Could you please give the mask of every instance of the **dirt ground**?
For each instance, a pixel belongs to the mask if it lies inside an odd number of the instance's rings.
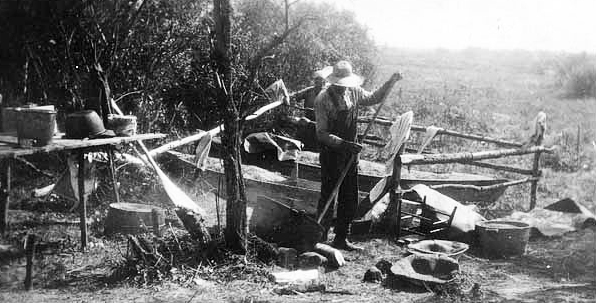
[[[192,277],[173,275],[159,283],[145,284],[129,280],[114,280],[112,274],[128,253],[125,237],[119,236],[106,237],[102,235],[101,221],[105,214],[105,205],[100,203],[91,207],[90,245],[86,253],[79,252],[77,215],[68,211],[68,202],[50,200],[42,203],[27,200],[14,203],[10,215],[12,231],[1,239],[0,243],[20,243],[27,233],[35,232],[44,242],[38,246],[32,290],[24,291],[25,261],[23,257],[7,262],[3,261],[0,270],[0,302],[236,302],[594,302],[596,295],[596,230],[592,227],[553,238],[534,238],[529,242],[525,256],[492,261],[482,258],[474,248],[460,257],[460,273],[454,282],[443,288],[432,290],[361,282],[365,271],[382,259],[394,262],[406,254],[403,248],[388,238],[367,236],[353,239],[366,249],[362,252],[345,252],[347,265],[336,270],[328,269],[324,276],[325,291],[287,295],[277,295],[274,285],[264,277],[250,276],[251,265],[240,262],[234,268],[242,279],[211,279],[208,273],[218,268],[198,265],[196,275]],[[142,196],[124,193],[124,199],[140,199],[164,201],[163,193],[144,178],[137,178],[138,184],[129,184],[130,193],[144,190],[151,193]],[[210,201],[205,206],[211,205],[211,214],[215,213],[213,196],[206,195],[204,201]],[[270,265],[258,265],[268,272],[280,269]]]
[[[34,290],[28,291],[23,290],[24,265],[22,260],[2,268],[2,284],[0,294],[0,301],[5,302],[131,302],[362,302],[563,302],[593,302],[596,294],[594,243],[595,232],[592,228],[568,234],[558,239],[538,239],[530,242],[525,256],[505,260],[489,260],[476,257],[472,254],[464,254],[460,260],[461,274],[456,281],[462,282],[457,291],[435,294],[422,289],[395,289],[378,284],[361,282],[365,270],[382,258],[392,261],[399,259],[403,252],[400,247],[385,239],[361,239],[357,242],[367,247],[363,253],[345,253],[349,264],[337,270],[328,271],[324,276],[327,291],[292,295],[277,295],[272,284],[239,280],[228,282],[207,281],[199,279],[195,281],[171,281],[151,286],[136,286],[126,283],[108,284],[105,279],[109,273],[106,257],[114,256],[115,245],[104,239],[93,239],[93,244],[88,253],[73,252],[44,255],[36,269],[37,275],[34,281]],[[480,284],[479,293],[471,290],[474,282]]]

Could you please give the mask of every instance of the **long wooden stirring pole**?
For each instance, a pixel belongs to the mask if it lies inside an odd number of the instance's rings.
[[[347,164],[342,171],[340,176],[331,194],[327,200],[325,206],[317,219],[317,223],[320,224],[327,211],[330,206],[331,202],[334,200],[338,193],[341,185],[346,176],[348,171],[351,166],[356,160],[357,154],[352,155]],[[382,107],[387,99],[389,92],[388,92],[381,98],[383,98],[376,111],[373,117],[368,124],[363,134],[362,138],[364,139],[368,133],[370,129],[372,124],[378,116]]]

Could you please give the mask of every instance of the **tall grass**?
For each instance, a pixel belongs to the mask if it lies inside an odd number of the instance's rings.
[[[559,147],[554,154],[543,154],[541,166],[545,172],[538,189],[538,207],[565,197],[571,197],[595,210],[593,177],[596,171],[596,149],[592,142],[596,141],[596,99],[585,94],[594,82],[592,76],[594,58],[590,56],[520,51],[491,51],[472,49],[463,51],[382,49],[376,77],[369,88],[379,87],[395,70],[402,72],[404,79],[398,83],[389,98],[392,102],[382,112],[382,116],[394,116],[410,110],[414,111],[414,123],[423,126],[433,125],[462,132],[480,134],[522,143],[528,140],[534,130],[533,120],[539,111],[547,113],[547,132],[543,145]],[[479,151],[498,148],[490,144],[482,144],[468,140],[439,138],[429,147],[435,152]],[[510,187],[497,205],[502,209],[527,209],[529,202],[529,185]],[[492,170],[455,164],[414,167],[417,169],[436,171],[461,171],[503,177],[509,179],[519,179],[520,175],[496,172]],[[489,162],[530,169],[532,165],[532,155],[493,160]],[[408,147],[415,147],[420,138],[414,135],[408,143]],[[373,158],[380,155],[370,152],[364,155]],[[397,93],[401,87],[401,98]]]
[[[588,55],[577,55],[519,51],[491,51],[472,49],[462,51],[382,49],[376,78],[371,88],[380,85],[393,71],[402,71],[404,79],[396,85],[403,90],[400,98],[397,93],[398,89],[394,89],[390,98],[392,102],[381,115],[394,116],[409,110],[414,111],[414,124],[426,126],[433,125],[444,128],[469,133],[481,134],[522,143],[527,141],[533,132],[533,119],[540,110],[547,114],[547,131],[544,145],[549,146],[558,145],[560,149],[553,155],[544,155],[543,166],[562,171],[571,171],[579,169],[590,169],[596,165],[596,153],[591,143],[596,139],[596,100],[588,97],[576,98],[567,93],[567,88],[580,87],[582,82],[590,83],[589,77],[572,85],[573,79],[578,79],[593,67],[594,58]],[[467,140],[448,139],[443,138],[430,147],[443,152],[472,151],[491,149],[495,146],[478,144]],[[526,160],[510,159],[516,163],[526,167]],[[564,66],[568,76],[563,78]]]

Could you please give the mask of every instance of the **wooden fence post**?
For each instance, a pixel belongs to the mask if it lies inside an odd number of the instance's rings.
[[[580,138],[581,128],[579,124],[578,124],[577,129],[577,133],[576,152],[576,167],[578,171],[580,168],[580,163],[581,158],[580,151],[580,144],[581,136]]]
[[[26,239],[25,245],[26,263],[26,274],[24,284],[26,290],[30,290],[32,286],[33,266],[33,262],[35,250],[35,243],[36,239],[34,234],[29,234]]]
[[[538,183],[541,173],[539,168],[541,152],[537,152],[534,154],[534,158],[532,170],[532,176],[536,178],[535,180],[531,181],[530,198],[530,210],[535,208],[536,204],[537,196],[536,198],[537,192],[537,187]]]
[[[401,231],[401,211],[402,195],[400,183],[401,181],[401,172],[402,166],[401,155],[405,147],[405,142],[400,148],[396,154],[393,164],[393,172],[390,183],[390,202],[387,210],[389,214],[396,213],[395,226],[391,224],[389,226],[395,228],[394,232],[396,236],[396,240],[399,240],[400,235]],[[397,208],[394,210],[389,208],[392,206]]]
[[[12,159],[7,158],[2,160],[0,171],[0,234],[2,234],[8,230],[8,213],[10,200],[10,196],[11,170],[11,165]]]

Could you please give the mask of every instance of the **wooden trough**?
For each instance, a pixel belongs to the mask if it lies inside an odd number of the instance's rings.
[[[506,182],[508,179],[496,178],[475,174],[453,172],[447,173],[437,173],[415,170],[409,170],[403,172],[400,185],[404,188],[409,188],[417,184],[423,184],[435,188],[440,192],[458,201],[468,201],[495,202],[505,191],[507,187],[489,187],[496,185]],[[300,179],[319,182],[321,178],[320,166],[313,163],[318,161],[318,155],[312,152],[304,151],[299,153],[299,158],[295,161],[262,161],[259,155],[245,155],[244,159],[245,163],[256,166],[288,176],[296,175]],[[359,173],[358,178],[360,190],[364,192],[369,192],[380,179],[381,172],[385,169],[384,164],[363,160],[359,160]],[[484,190],[479,190],[480,187],[488,188]]]
[[[263,196],[275,201],[280,202],[289,207],[306,213],[312,216],[316,214],[318,201],[320,197],[320,183],[313,181],[301,179],[292,179],[288,177],[268,171],[259,167],[248,165],[242,166],[247,198],[250,207],[256,204],[259,196]],[[204,182],[208,183],[212,189],[217,189],[219,184],[223,185],[219,190],[220,197],[225,198],[225,181],[223,169],[218,159],[208,157],[206,160],[206,169],[200,173],[197,179],[197,186],[201,187]],[[170,170],[188,169],[193,171],[197,168],[194,162],[194,156],[173,151],[168,151],[162,155],[161,161],[167,165]],[[360,199],[365,198],[368,193],[360,192]]]

